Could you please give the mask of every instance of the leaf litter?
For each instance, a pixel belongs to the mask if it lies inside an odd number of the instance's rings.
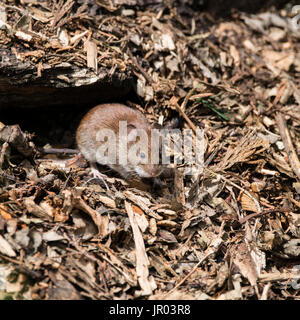
[[[97,74],[101,68],[110,68],[109,73],[131,71],[136,77],[136,91],[143,103],[142,110],[151,122],[170,123],[175,113],[180,119],[180,129],[203,127],[205,151],[203,167],[186,176],[176,166],[170,169],[171,174],[163,176],[159,192],[141,181],[129,182],[108,172],[108,190],[100,184],[87,179],[88,170],[84,164],[67,165],[67,159],[58,155],[45,155],[39,151],[32,132],[27,132],[18,125],[0,124],[0,289],[2,298],[27,299],[264,299],[299,299],[299,293],[291,279],[300,279],[294,268],[299,264],[300,211],[299,162],[300,147],[299,30],[293,26],[289,8],[251,15],[238,12],[229,21],[217,20],[212,24],[204,13],[188,10],[182,11],[158,1],[156,6],[147,5],[137,8],[130,2],[107,1],[30,1],[30,5],[23,6],[4,0],[0,6],[0,43],[18,58],[35,66],[39,75],[46,71],[44,67],[67,63],[90,68]],[[61,81],[71,82],[67,75],[61,75]]]

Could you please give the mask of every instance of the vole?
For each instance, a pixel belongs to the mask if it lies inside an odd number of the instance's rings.
[[[115,103],[99,104],[90,110],[82,119],[76,132],[76,142],[81,153],[90,164],[93,177],[102,178],[102,174],[97,169],[96,163],[108,166],[125,178],[131,177],[151,178],[159,176],[163,170],[160,164],[151,164],[151,131],[152,127],[144,115],[139,111],[122,104]],[[136,138],[139,131],[143,131],[148,139],[148,145],[143,144],[143,148],[136,148],[138,140]],[[124,126],[126,120],[127,127],[120,127],[120,123]],[[128,153],[131,157],[127,157],[126,148]],[[134,153],[134,160],[130,159]]]

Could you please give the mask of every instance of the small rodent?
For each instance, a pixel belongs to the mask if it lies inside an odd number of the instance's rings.
[[[101,174],[97,169],[96,163],[103,164],[108,166],[117,172],[122,176],[126,178],[132,176],[144,178],[151,178],[159,176],[162,171],[162,166],[159,164],[151,164],[151,131],[152,127],[144,115],[139,111],[118,103],[109,103],[107,104],[100,104],[90,110],[83,118],[80,123],[76,133],[76,141],[79,149],[82,154],[89,162],[92,170],[91,172],[94,177],[100,178]],[[148,156],[147,159],[147,163],[138,163],[134,164],[129,161],[125,164],[120,164],[118,155],[119,145],[118,141],[124,141],[121,139],[127,139],[132,129],[142,129],[147,134],[149,143],[147,149]],[[98,134],[102,129],[114,131],[116,139],[116,158],[117,162],[113,163],[105,163],[104,157],[100,156],[97,152],[107,140],[102,141],[99,138]],[[119,125],[120,121],[127,121],[127,137],[119,131]],[[138,150],[137,153],[137,157],[146,158],[145,153]],[[130,148],[134,142],[129,139],[128,138],[127,147]]]

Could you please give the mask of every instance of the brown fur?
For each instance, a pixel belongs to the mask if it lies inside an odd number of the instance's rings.
[[[139,111],[117,103],[110,104],[102,104],[95,107],[86,114],[81,121],[76,133],[76,140],[79,149],[85,158],[92,163],[96,163],[96,150],[102,143],[96,140],[97,132],[102,129],[110,129],[114,131],[117,138],[119,135],[119,121],[127,121],[127,128],[133,127],[137,129],[142,129],[147,132],[149,144],[148,145],[148,159],[150,159],[151,147],[150,149],[151,133],[151,126],[144,115]],[[137,175],[135,168],[128,164],[125,168],[120,165],[108,165],[113,169],[125,177],[131,174]],[[156,176],[160,174],[161,170],[161,166],[157,165],[154,165],[150,164],[142,164],[138,165],[150,176]]]

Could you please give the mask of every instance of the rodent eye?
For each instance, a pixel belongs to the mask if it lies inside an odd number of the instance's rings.
[[[146,156],[144,152],[141,152],[140,155],[140,156],[143,160]]]

